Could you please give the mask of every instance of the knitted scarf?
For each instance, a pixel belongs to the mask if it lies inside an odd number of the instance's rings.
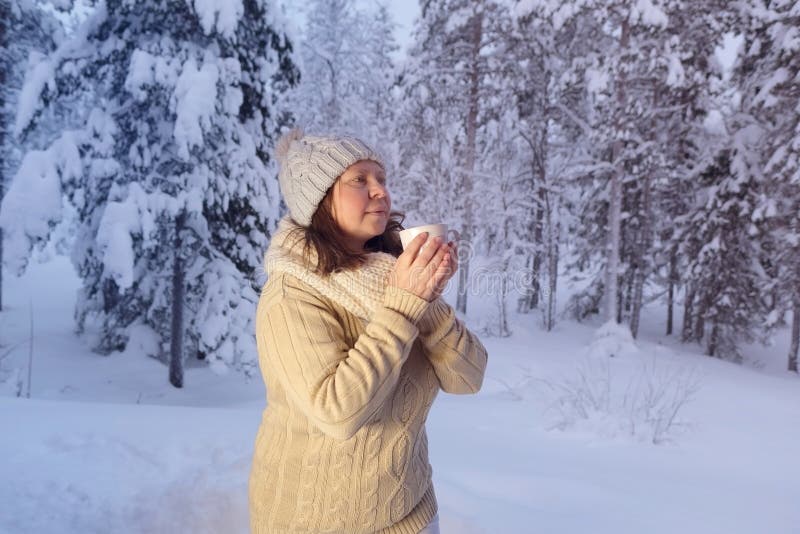
[[[297,232],[290,237],[290,232],[300,227],[286,215],[279,222],[264,258],[264,267],[268,276],[280,272],[292,275],[312,287],[326,297],[340,304],[353,314],[367,321],[371,319],[373,313],[382,305],[388,276],[394,267],[396,258],[390,254],[381,252],[370,252],[366,254],[367,262],[355,270],[343,270],[324,277],[313,271],[318,259],[314,247],[310,247],[309,258],[304,257],[305,240],[297,237],[304,234]]]

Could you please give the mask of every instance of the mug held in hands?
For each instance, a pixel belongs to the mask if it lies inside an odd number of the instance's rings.
[[[438,236],[442,237],[443,241],[447,238],[450,232],[452,232],[456,235],[455,239],[457,239],[457,232],[454,230],[448,230],[448,225],[440,223],[438,224],[431,224],[413,227],[400,231],[399,235],[404,251],[407,247],[416,236],[424,232],[428,232],[428,237],[426,241]]]

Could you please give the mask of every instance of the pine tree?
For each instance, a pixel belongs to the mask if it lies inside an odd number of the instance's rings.
[[[78,212],[78,233],[71,259],[83,281],[75,315],[80,331],[91,316],[102,324],[95,348],[103,353],[124,349],[134,338],[149,354],[170,363],[170,383],[181,388],[185,353],[209,360],[213,369],[238,368],[250,374],[256,368],[252,323],[258,292],[249,282],[258,269],[279,212],[277,186],[269,153],[277,133],[292,118],[281,104],[281,94],[296,84],[298,75],[292,60],[292,46],[280,28],[282,23],[266,2],[251,0],[229,5],[179,4],[165,1],[112,2],[102,3],[72,39],[59,48],[51,59],[57,88],[90,91],[86,119],[79,130],[65,131],[45,154],[51,165],[44,173],[57,192],[61,190]],[[27,238],[45,239],[48,231],[42,229]],[[56,100],[66,95],[45,95]]]
[[[800,6],[796,1],[782,0],[769,0],[763,2],[749,1],[742,4],[742,18],[745,37],[743,55],[736,69],[736,79],[742,92],[741,128],[746,128],[753,122],[763,128],[762,144],[759,148],[763,159],[765,200],[757,215],[769,221],[769,232],[764,247],[772,256],[765,269],[775,282],[772,291],[771,311],[764,326],[769,331],[783,324],[783,318],[790,310],[792,317],[787,369],[797,373],[800,347],[800,226],[798,215],[800,211],[800,109],[796,106],[800,98],[800,47]]]
[[[763,241],[764,221],[758,214],[763,200],[759,153],[753,149],[759,136],[758,128],[746,128],[736,133],[731,140],[731,146],[722,151],[711,166],[701,170],[697,178],[700,187],[693,208],[686,216],[676,221],[680,228],[681,255],[689,260],[684,280],[692,289],[685,298],[691,299],[690,316],[692,339],[706,342],[706,354],[741,362],[740,342],[757,340],[765,317],[764,273],[759,261],[764,257],[760,246]]]
[[[668,19],[665,10],[670,2],[641,3],[620,0],[612,2],[581,2],[568,12],[582,32],[583,56],[573,61],[574,77],[584,81],[588,104],[582,117],[587,145],[591,147],[590,162],[585,166],[585,174],[577,181],[580,192],[574,207],[579,256],[573,267],[590,268],[590,283],[587,289],[573,297],[569,306],[577,318],[598,311],[601,299],[605,301],[604,314],[606,320],[622,321],[625,278],[632,301],[635,277],[630,274],[642,267],[650,216],[648,209],[638,209],[639,199],[647,200],[653,168],[659,164],[660,154],[641,126],[650,123],[654,89],[666,81],[665,29]],[[599,257],[604,264],[602,277],[595,264]],[[641,217],[631,218],[631,210],[638,210]]]
[[[29,95],[23,93],[23,84],[26,70],[34,70],[39,57],[50,52],[55,46],[55,39],[61,38],[61,27],[55,19],[30,0],[0,0],[0,203],[2,203],[7,187],[18,168],[21,157],[21,148],[34,146],[43,138],[43,133],[17,127],[17,115],[20,115],[20,124],[24,121],[30,108]],[[3,262],[4,235],[0,225],[0,266]],[[2,310],[3,280],[0,268],[0,310]]]
[[[579,318],[598,308],[600,296],[604,296],[606,318],[629,322],[633,336],[637,335],[641,310],[645,302],[645,287],[666,264],[669,271],[666,284],[675,284],[675,253],[670,226],[671,217],[663,214],[681,210],[681,196],[674,193],[704,150],[694,145],[703,134],[702,124],[707,112],[711,89],[709,78],[715,74],[715,66],[709,62],[719,34],[729,27],[729,12],[724,3],[714,3],[714,9],[671,0],[648,3],[622,1],[584,6],[572,15],[585,27],[593,29],[590,50],[575,63],[577,76],[585,77],[590,105],[585,119],[595,161],[578,185],[580,189],[589,188],[575,205],[580,254],[576,265],[590,265],[601,253],[604,257],[605,276],[602,282],[596,270],[590,271],[594,277],[587,290],[575,296],[570,306]]]
[[[515,225],[525,258],[522,295],[518,302],[518,311],[526,313],[540,306],[540,296],[546,298],[543,317],[546,331],[555,326],[559,252],[563,214],[559,213],[569,176],[584,163],[590,152],[584,142],[585,115],[582,111],[584,90],[583,84],[572,75],[571,65],[586,53],[588,43],[582,32],[579,18],[559,18],[560,4],[538,3],[529,6],[529,11],[519,11],[506,40],[507,56],[511,62],[504,72],[512,90],[508,100],[515,105],[516,119],[513,129],[527,147],[525,158],[528,171],[516,191],[525,206],[525,213]],[[548,283],[543,292],[541,281],[544,274]]]
[[[651,185],[651,206],[648,239],[650,243],[642,264],[646,265],[646,277],[639,278],[639,285],[648,279],[667,293],[666,334],[672,334],[677,289],[684,263],[678,254],[679,241],[674,220],[688,211],[697,185],[695,178],[698,169],[710,166],[720,149],[718,136],[707,122],[720,115],[717,109],[727,87],[723,82],[720,67],[713,59],[716,46],[721,45],[720,37],[734,28],[736,10],[730,3],[716,0],[702,5],[689,3],[669,4],[666,45],[669,49],[666,82],[654,91],[654,105],[659,109],[644,126],[662,154],[661,164],[654,169]],[[635,309],[631,311],[632,332],[638,330],[638,319],[644,302],[641,297],[634,300]]]

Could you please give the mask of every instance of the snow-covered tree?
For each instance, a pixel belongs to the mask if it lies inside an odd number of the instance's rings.
[[[756,125],[739,130],[731,139],[731,146],[721,152],[711,166],[701,169],[696,179],[700,187],[694,205],[687,215],[675,221],[680,229],[681,254],[687,261],[687,270],[683,276],[687,288],[686,301],[686,327],[684,331],[687,340],[705,341],[707,355],[741,361],[741,342],[759,340],[768,307],[764,290],[768,282],[760,262],[764,256],[761,246],[764,240],[763,179],[760,166],[760,154],[755,150],[762,132]]]
[[[256,367],[252,322],[259,289],[251,284],[279,213],[279,198],[270,148],[283,124],[292,121],[281,95],[295,84],[298,74],[292,60],[292,46],[282,29],[283,22],[269,2],[248,0],[226,3],[177,3],[164,0],[134,1],[111,0],[99,4],[94,14],[49,59],[49,73],[42,100],[58,102],[67,92],[91,95],[82,127],[64,131],[46,151],[28,153],[2,207],[2,223],[19,245],[17,253],[6,261],[18,270],[24,268],[26,243],[48,238],[48,221],[59,220],[62,196],[77,210],[78,226],[72,260],[83,282],[75,312],[79,331],[90,318],[101,323],[95,349],[104,353],[122,349],[133,341],[151,355],[170,363],[170,382],[181,388],[185,354],[208,360],[214,369],[237,368],[251,373]],[[42,207],[28,212],[31,187],[18,176],[35,176]]]
[[[41,132],[35,132],[18,126],[17,116],[20,116],[19,124],[23,123],[26,115],[32,106],[31,94],[23,91],[23,83],[25,79],[26,71],[35,71],[39,58],[53,49],[57,41],[61,36],[61,28],[57,21],[32,0],[0,0],[0,202],[20,162],[23,148],[34,146],[44,137]],[[3,260],[3,231],[0,226],[0,266]],[[0,268],[0,310],[2,310],[3,280]],[[35,72],[30,72],[31,77],[35,77]]]
[[[593,3],[589,16],[595,19],[593,25],[597,31],[597,48],[587,57],[586,74],[593,105],[589,122],[592,126],[600,161],[607,162],[608,169],[597,174],[606,185],[607,213],[606,258],[604,291],[606,320],[620,320],[622,293],[619,289],[619,278],[626,266],[620,264],[625,249],[633,245],[623,234],[623,212],[625,208],[626,190],[632,185],[647,190],[651,172],[658,163],[658,153],[653,150],[653,140],[642,134],[640,127],[652,114],[653,92],[666,81],[670,50],[664,48],[668,18],[665,7],[669,2],[635,2],[623,1]],[[635,183],[639,176],[645,184]],[[626,216],[625,223],[631,222]]]
[[[767,248],[773,256],[767,269],[775,280],[773,308],[765,326],[769,329],[782,325],[785,313],[791,309],[791,334],[787,368],[794,372],[798,372],[798,354],[800,347],[800,236],[800,125],[800,3],[787,0],[743,1],[741,17],[744,23],[744,40],[743,53],[737,66],[735,78],[742,93],[742,114],[764,129],[760,150],[764,166],[764,185],[766,200],[758,215],[770,220]]]
[[[482,201],[475,206],[476,220],[492,222],[481,226],[476,233],[476,240],[485,245],[475,250],[484,257],[472,259],[475,266],[470,282],[470,289],[493,296],[497,312],[485,329],[488,334],[505,337],[511,334],[507,304],[509,294],[527,284],[524,248],[527,243],[523,242],[519,230],[527,221],[529,196],[520,193],[529,174],[524,155],[529,147],[513,128],[516,117],[515,109],[511,108],[504,114],[488,122],[484,128],[484,135],[493,142],[480,144],[483,151],[479,155],[475,175],[479,179]]]
[[[559,251],[563,218],[560,208],[567,185],[575,173],[579,174],[591,154],[585,133],[585,90],[583,82],[572,69],[573,63],[587,52],[588,42],[578,17],[564,17],[559,4],[540,2],[517,10],[512,29],[506,36],[505,43],[510,64],[504,71],[510,90],[509,101],[514,103],[516,119],[513,129],[526,146],[524,159],[527,172],[515,188],[523,213],[514,225],[518,238],[517,244],[523,251],[526,276],[518,277],[524,284],[517,311],[526,313],[540,306],[540,299],[544,299],[543,316],[545,329],[550,330],[555,326]],[[547,282],[542,290],[542,279]]]
[[[730,9],[722,2],[694,6],[680,1],[664,0],[649,2],[620,1],[583,4],[566,14],[584,29],[583,42],[591,44],[584,56],[573,62],[576,76],[584,78],[590,104],[584,122],[595,160],[579,183],[580,196],[576,204],[577,261],[573,266],[589,267],[591,282],[586,290],[574,296],[571,307],[579,318],[598,308],[601,296],[605,299],[607,319],[628,320],[634,337],[637,333],[647,283],[675,257],[669,216],[681,208],[680,183],[702,156],[708,158],[701,139],[712,87],[711,77],[719,73],[711,58],[723,32],[728,28]],[[604,264],[603,278],[595,267],[600,255]]]
[[[466,312],[469,281],[471,243],[475,234],[475,197],[486,192],[474,186],[480,163],[478,158],[488,140],[482,136],[482,130],[487,121],[497,116],[503,104],[492,81],[502,62],[498,41],[508,24],[508,7],[498,2],[481,2],[470,0],[422,1],[421,13],[414,31],[414,43],[403,76],[404,99],[408,104],[401,117],[404,128],[403,163],[409,171],[406,179],[418,181],[408,189],[415,189],[441,206],[432,211],[420,211],[420,217],[430,218],[444,212],[441,219],[460,231],[461,240],[458,281],[457,310]]]
[[[666,291],[667,314],[666,334],[672,334],[675,302],[680,279],[679,273],[685,270],[684,258],[678,256],[680,241],[674,219],[689,211],[698,185],[695,178],[699,169],[710,166],[720,149],[719,145],[721,124],[720,101],[729,89],[723,82],[721,68],[715,57],[715,49],[722,44],[722,36],[733,29],[736,11],[730,2],[715,0],[702,5],[690,3],[668,4],[668,22],[665,30],[668,36],[669,61],[666,80],[653,93],[653,105],[656,110],[643,126],[644,133],[656,142],[655,147],[661,154],[660,163],[647,181],[649,192],[649,217],[642,218],[646,247],[638,246],[635,262],[638,268],[633,271],[628,286],[635,288],[633,302],[629,312],[632,332],[637,333],[641,308],[645,304],[642,292],[643,285],[649,281],[657,294]]]
[[[390,92],[395,76],[392,54],[398,49],[394,37],[394,24],[386,5],[378,3],[369,10],[360,9],[352,0],[314,0],[306,4],[307,18],[300,47],[301,69],[301,81],[292,99],[292,106],[296,111],[298,123],[310,130],[324,132],[345,131],[354,133],[367,141],[381,146],[392,139],[391,128],[394,107]]]

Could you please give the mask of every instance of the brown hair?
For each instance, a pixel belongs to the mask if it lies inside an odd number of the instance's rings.
[[[366,252],[385,252],[397,257],[402,253],[402,246],[399,236],[399,231],[403,230],[402,222],[405,218],[405,214],[398,211],[390,211],[388,220],[383,234],[374,237],[367,241],[363,252],[354,252],[346,246],[346,239],[334,218],[331,210],[333,185],[326,193],[313,215],[309,226],[296,228],[295,232],[302,232],[302,236],[297,236],[298,239],[305,238],[304,254],[308,260],[310,256],[310,248],[313,247],[318,259],[315,271],[319,274],[325,276],[335,271],[353,269],[363,264],[366,260]]]

